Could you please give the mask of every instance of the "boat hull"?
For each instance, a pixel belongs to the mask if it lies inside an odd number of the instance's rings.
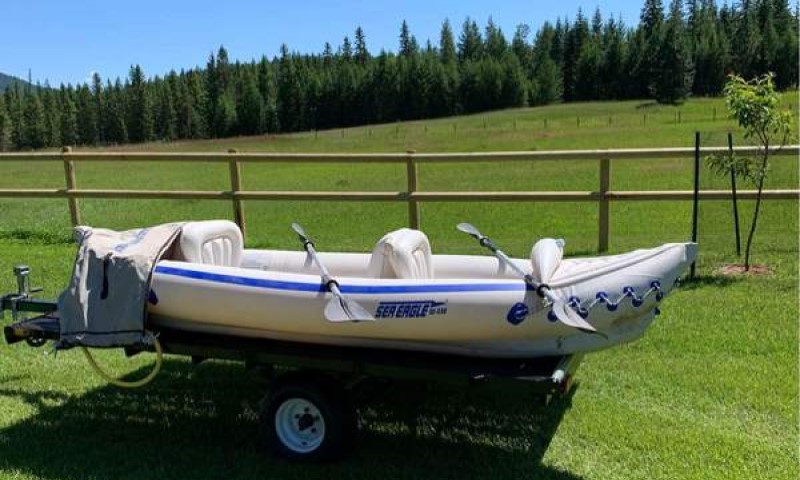
[[[162,326],[197,331],[334,345],[405,349],[487,357],[529,357],[575,353],[602,349],[639,338],[651,323],[662,298],[672,287],[678,276],[694,258],[694,244],[672,244],[649,250],[643,250],[620,256],[565,260],[550,283],[558,297],[569,299],[603,335],[584,333],[557,322],[546,305],[523,281],[495,274],[492,278],[442,278],[422,280],[375,279],[340,276],[338,280],[342,293],[363,306],[377,318],[375,322],[335,323],[324,320],[323,311],[330,298],[316,274],[218,266],[172,261],[160,261],[154,272],[148,322],[155,328]],[[470,257],[444,255],[434,259],[439,263],[437,272],[447,272],[447,263],[458,271]],[[487,264],[486,257],[472,257]],[[597,298],[601,291],[607,300]]]

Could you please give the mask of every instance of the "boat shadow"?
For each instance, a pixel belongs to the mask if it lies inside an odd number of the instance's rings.
[[[688,277],[681,279],[680,284],[680,288],[684,290],[693,290],[708,287],[718,288],[719,287],[725,287],[742,281],[741,277],[726,275],[696,275],[694,278]]]
[[[254,373],[244,373],[239,365],[211,361],[193,369],[185,362],[168,360],[155,383],[143,389],[125,390],[107,385],[78,396],[42,391],[33,393],[19,386],[28,379],[0,384],[0,398],[14,397],[30,411],[22,421],[0,429],[0,471],[53,479],[116,478],[134,479],[171,478],[278,478],[282,479],[391,478],[502,478],[521,477],[568,480],[580,478],[567,472],[542,464],[542,460],[570,403],[573,393],[547,407],[535,404],[529,390],[514,386],[497,391],[426,384],[396,384],[359,409],[360,439],[354,455],[343,462],[324,465],[297,464],[265,457],[258,427],[259,402],[267,388],[265,380]],[[146,373],[146,367],[130,374],[131,379]]]

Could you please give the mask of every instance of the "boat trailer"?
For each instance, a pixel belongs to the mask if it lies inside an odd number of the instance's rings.
[[[159,327],[153,332],[163,353],[189,357],[194,365],[210,359],[224,359],[242,362],[247,368],[258,368],[268,373],[270,381],[269,390],[261,404],[260,427],[271,453],[284,458],[301,461],[330,461],[340,459],[353,449],[357,428],[356,413],[353,399],[362,387],[371,381],[412,380],[457,382],[473,386],[489,383],[523,382],[531,389],[532,397],[542,399],[545,403],[570,393],[574,374],[582,360],[583,354],[530,358],[484,358],[403,350],[325,345],[205,333]],[[32,347],[42,347],[49,341],[58,341],[60,337],[60,318],[56,301],[34,298],[43,289],[31,287],[29,266],[21,265],[14,267],[18,291],[0,297],[0,320],[5,312],[10,312],[11,322],[2,328],[7,344],[25,343]],[[132,356],[155,348],[124,348],[127,355]]]

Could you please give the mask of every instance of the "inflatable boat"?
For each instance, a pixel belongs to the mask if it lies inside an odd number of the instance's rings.
[[[483,357],[522,358],[571,354],[603,349],[640,338],[658,313],[658,305],[697,254],[695,243],[677,243],[616,255],[588,258],[563,259],[563,242],[543,238],[533,246],[530,259],[510,259],[495,252],[495,256],[433,255],[425,233],[403,228],[383,236],[371,253],[316,253],[313,248],[297,251],[243,249],[242,233],[234,223],[226,221],[187,222],[173,248],[153,269],[147,321],[153,330],[163,327],[190,331],[328,345],[398,349]],[[327,310],[336,298],[365,312],[353,321],[336,321]],[[588,325],[584,329],[565,323],[560,305]],[[494,246],[484,237],[477,237],[483,246]]]

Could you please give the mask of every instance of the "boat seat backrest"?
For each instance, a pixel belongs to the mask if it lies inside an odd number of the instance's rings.
[[[378,241],[372,253],[368,267],[368,276],[375,278],[421,279],[429,279],[434,277],[432,257],[429,240],[425,234],[420,231],[406,228],[402,228],[388,233]]]
[[[238,267],[241,262],[243,251],[243,241],[241,231],[235,223],[224,220],[189,222],[183,226],[175,257],[188,262],[222,266],[229,266]]]

